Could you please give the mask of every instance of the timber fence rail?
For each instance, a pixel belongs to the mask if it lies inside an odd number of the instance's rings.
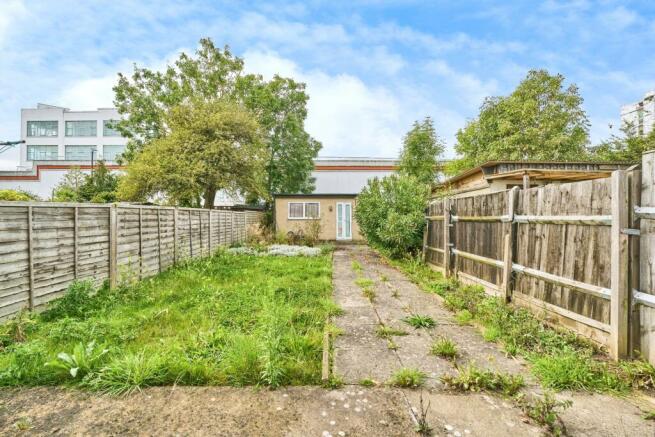
[[[261,213],[253,211],[236,211],[112,204],[27,202],[0,202],[0,322],[24,308],[39,309],[51,300],[62,296],[73,280],[90,280],[97,286],[108,280],[112,287],[126,280],[143,279],[164,271],[177,263],[188,259],[208,256],[219,247],[245,241],[250,228],[260,222]]]
[[[641,355],[655,365],[655,174],[655,151],[644,154],[641,170],[615,171],[610,178],[560,184],[553,184],[527,189],[513,188],[507,191],[457,198],[434,199],[428,204],[423,256],[427,263],[449,276],[455,276],[464,283],[481,285],[487,292],[544,315],[549,322],[569,328],[608,347],[613,358]]]

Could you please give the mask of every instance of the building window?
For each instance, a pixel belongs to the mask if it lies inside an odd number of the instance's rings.
[[[81,121],[66,121],[65,126],[65,135],[69,137],[80,137],[97,136],[97,121],[93,120],[83,120]]]
[[[58,136],[58,121],[27,121],[27,137],[54,137]]]
[[[92,157],[92,152],[96,151],[96,145],[65,145],[65,159],[75,161],[90,161]],[[94,154],[94,158],[98,159],[97,158],[97,154]]]
[[[289,202],[289,210],[288,219],[312,219],[319,218],[320,214],[320,207],[318,202]]]
[[[125,145],[103,145],[103,160],[108,161],[116,162],[119,157],[125,150]]]
[[[27,161],[42,160],[58,160],[58,146],[54,145],[27,145]]]
[[[103,136],[108,137],[116,137],[121,136],[120,132],[114,128],[116,121],[117,120],[103,120]]]

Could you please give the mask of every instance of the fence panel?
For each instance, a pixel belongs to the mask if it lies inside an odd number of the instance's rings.
[[[443,268],[444,262],[444,235],[443,231],[444,209],[443,199],[441,199],[431,201],[428,207],[427,215],[426,234],[425,261],[433,265]]]
[[[0,202],[0,321],[25,308],[43,309],[44,304],[62,295],[74,279],[90,280],[97,286],[110,279],[113,284],[150,277],[169,268],[177,262],[194,257],[208,256],[221,245],[245,241],[249,227],[261,219],[261,212],[212,211],[201,209],[124,205],[107,205],[31,202]]]

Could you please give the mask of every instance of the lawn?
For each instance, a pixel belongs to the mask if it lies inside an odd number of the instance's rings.
[[[24,314],[0,328],[0,386],[37,385],[71,385],[117,394],[152,385],[264,385],[268,386],[314,384],[320,383],[322,338],[326,317],[338,310],[331,297],[331,259],[329,255],[314,257],[270,257],[228,254],[221,252],[212,257],[174,268],[154,278],[112,290],[103,288],[91,297],[89,284],[74,283],[68,294],[39,315]]]

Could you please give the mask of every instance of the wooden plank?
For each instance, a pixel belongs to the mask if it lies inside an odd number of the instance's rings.
[[[503,261],[490,258],[474,254],[457,249],[451,249],[452,253],[460,257],[481,263],[497,267],[503,268],[504,265]]]
[[[628,212],[629,208],[627,190],[627,182],[626,171],[618,170],[612,173],[611,183],[612,189],[612,216],[611,239],[611,298],[610,321],[611,332],[610,339],[610,355],[616,360],[626,357],[629,352],[629,314],[631,290],[629,280],[629,265],[628,236],[622,233],[622,229],[628,227]]]
[[[158,256],[158,270],[161,274],[162,270],[162,244],[161,221],[161,217],[160,212],[161,212],[158,208],[157,211],[157,234]]]
[[[512,269],[516,272],[524,274],[548,282],[596,296],[605,299],[609,300],[611,295],[611,291],[612,290],[590,284],[555,275],[535,269],[530,268],[514,263]]]
[[[444,268],[445,276],[448,277],[452,274],[451,267],[451,233],[450,209],[451,199],[443,199],[443,212],[444,218],[443,223],[444,257]]]
[[[519,191],[518,187],[513,187],[508,194],[508,213],[507,215],[510,223],[503,243],[503,253],[504,257],[503,262],[503,267],[502,290],[504,294],[506,302],[510,302],[513,289],[513,272],[512,265],[514,258],[514,251],[516,235],[516,225],[513,223],[516,205],[517,204]]]
[[[109,270],[110,288],[115,288],[117,284],[118,270],[118,265],[117,261],[118,253],[118,244],[117,240],[118,226],[117,206],[114,204],[110,210],[110,214],[109,219],[110,219],[109,234]]]
[[[565,224],[600,226],[610,226],[612,222],[612,215],[591,215],[587,216],[579,215],[573,215],[569,216],[565,215],[550,216],[546,215],[516,215],[513,222],[520,223],[549,224],[556,224],[567,225]]]
[[[639,292],[649,294],[655,294],[655,220],[644,218],[640,219],[639,255]],[[655,365],[655,309],[640,304],[639,309],[639,344],[641,355],[651,363]],[[655,150],[642,154],[642,166],[640,202],[641,208],[650,208],[655,207]]]
[[[75,278],[79,277],[78,276],[78,263],[79,241],[79,207],[75,206],[74,209],[74,261],[73,259],[74,266]]]
[[[34,257],[33,250],[33,235],[32,237],[33,229],[32,223],[33,217],[33,207],[28,205],[27,220],[28,244],[28,260],[29,282],[29,309],[32,310],[34,309],[34,270],[33,261]]]

